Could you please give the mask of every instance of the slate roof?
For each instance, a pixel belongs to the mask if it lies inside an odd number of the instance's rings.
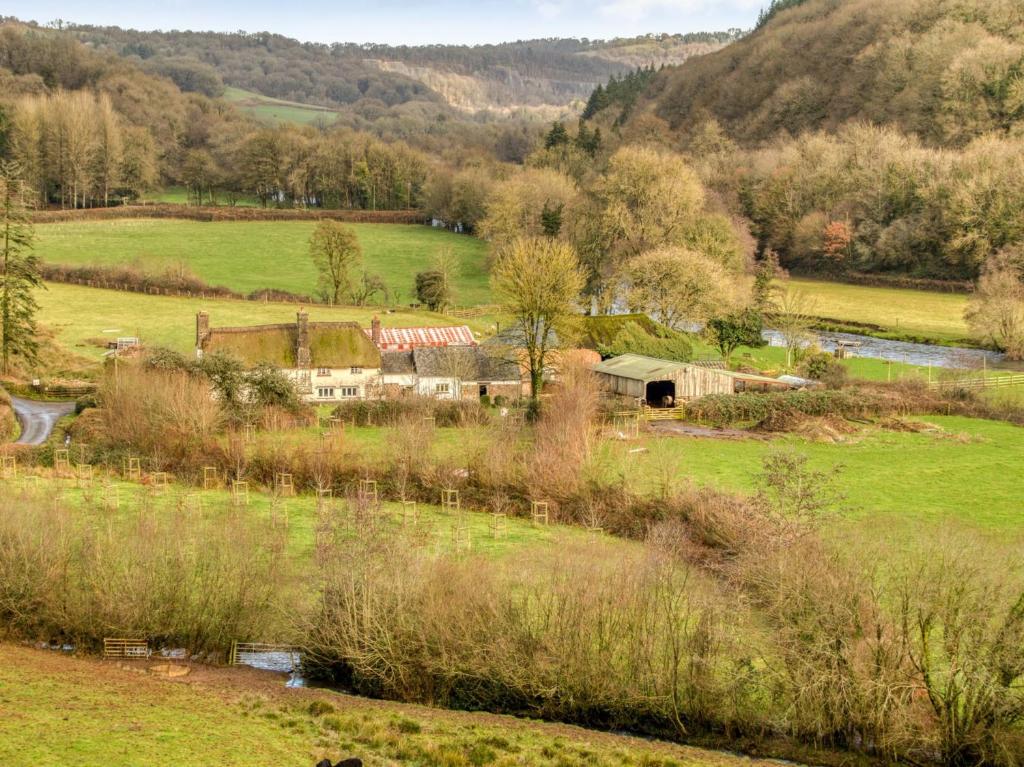
[[[518,363],[488,354],[477,346],[449,346],[437,348],[417,348],[412,351],[416,374],[426,377],[456,377],[464,381],[521,381],[521,375]]]
[[[401,328],[381,327],[378,345],[381,351],[407,351],[416,348],[454,346],[476,346],[476,341],[468,325],[459,326],[427,327],[413,327]],[[372,338],[372,328],[363,330]]]
[[[404,375],[411,375],[416,373],[412,351],[403,351],[387,352],[381,353],[381,372],[385,374]]]

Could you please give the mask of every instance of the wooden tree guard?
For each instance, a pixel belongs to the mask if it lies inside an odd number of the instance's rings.
[[[252,424],[245,424],[243,428],[243,439],[246,444],[251,444],[255,442],[256,434],[256,427]]]
[[[234,506],[249,506],[249,482],[240,480],[232,480],[232,501]]]
[[[282,527],[287,529],[289,524],[289,516],[287,508],[283,506],[278,496],[274,496],[271,500],[271,523],[273,527]]]
[[[139,458],[135,457],[127,457],[124,471],[125,479],[129,481],[141,481],[141,467]]]
[[[444,509],[457,512],[461,508],[459,491],[451,489],[442,489],[441,494],[441,505]]]
[[[54,450],[54,470],[58,476],[63,476],[71,473],[71,468],[68,449],[59,448]]]
[[[165,472],[156,472],[151,476],[152,486],[155,492],[161,494],[166,491],[169,485],[169,475]]]
[[[0,474],[4,480],[12,480],[17,478],[17,461],[16,456],[2,456],[0,459]]]
[[[290,473],[279,473],[275,475],[275,492],[282,497],[293,497],[295,494],[293,475]]]
[[[333,416],[328,419],[328,428],[331,433],[337,433],[339,434],[343,432],[345,427],[344,421],[340,418],[336,416]]]
[[[507,515],[502,512],[496,512],[491,515],[490,527],[493,539],[498,539],[506,537],[508,528],[507,523]]]
[[[451,530],[453,549],[457,552],[469,551],[471,546],[471,539],[469,526],[464,519],[459,519]]]
[[[410,524],[414,525],[418,523],[418,507],[416,501],[408,500],[404,500],[402,503],[402,521],[403,525]]]
[[[120,494],[118,486],[111,483],[104,486],[104,504],[111,510],[118,510],[120,507]]]
[[[423,422],[424,426],[427,426],[432,428],[436,426],[436,420],[435,416],[423,416]]]
[[[82,463],[77,465],[76,470],[76,476],[79,486],[86,486],[91,485],[94,477],[94,467],[90,464],[86,464]]]
[[[379,505],[379,499],[377,481],[373,479],[359,479],[358,496],[363,502],[367,502],[377,506]]]
[[[213,466],[203,466],[203,490],[211,490],[216,489],[219,485],[219,478],[217,468]]]
[[[533,524],[537,525],[541,524],[545,525],[549,524],[549,506],[547,501],[532,501],[531,506],[531,515]]]
[[[197,514],[202,513],[202,498],[197,492],[186,492],[181,498],[179,504],[179,508],[186,513],[193,513]]]
[[[617,413],[614,415],[613,426],[614,431],[626,439],[637,439],[639,436],[640,411],[632,412],[625,413]]]

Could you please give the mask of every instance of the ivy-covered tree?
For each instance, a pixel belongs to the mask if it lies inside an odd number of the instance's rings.
[[[712,319],[707,323],[706,332],[709,340],[721,354],[727,365],[731,364],[731,358],[736,349],[741,346],[758,347],[766,345],[762,337],[763,321],[760,314],[755,311],[748,310],[741,312]]]
[[[0,364],[4,373],[10,372],[13,357],[18,357],[30,364],[36,363],[38,351],[37,330],[35,317],[38,307],[34,293],[42,285],[38,260],[33,251],[34,232],[29,216],[28,202],[32,196],[22,181],[18,164],[4,161],[0,166]]]

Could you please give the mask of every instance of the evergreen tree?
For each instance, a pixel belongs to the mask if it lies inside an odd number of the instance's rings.
[[[38,260],[32,250],[34,235],[27,204],[31,194],[21,180],[19,167],[14,162],[3,162],[0,166],[0,364],[4,373],[9,373],[12,357],[18,356],[31,364],[37,360],[38,347],[35,317],[38,307],[33,291],[41,285]]]
[[[564,207],[564,203],[551,204],[550,202],[545,202],[541,214],[541,227],[544,234],[548,237],[552,238],[557,237],[560,233],[562,225],[562,214]]]
[[[559,122],[555,122],[545,138],[545,148],[549,149],[557,147],[563,146],[569,143],[569,136],[563,124]]]

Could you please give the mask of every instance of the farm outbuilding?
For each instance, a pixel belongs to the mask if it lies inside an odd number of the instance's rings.
[[[670,406],[676,402],[713,394],[731,394],[746,391],[768,391],[794,388],[790,382],[764,376],[631,354],[626,354],[597,363],[593,369],[606,390],[621,396],[642,400],[652,407]]]

